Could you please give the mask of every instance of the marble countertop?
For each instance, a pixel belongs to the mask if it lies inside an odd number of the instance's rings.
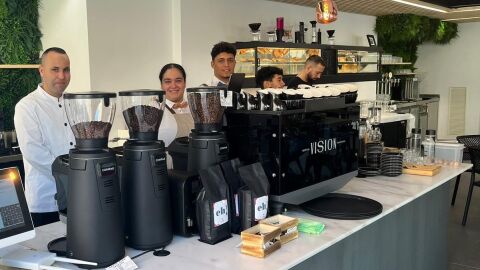
[[[304,218],[321,222],[325,224],[325,231],[319,235],[310,235],[301,233],[299,238],[285,245],[279,250],[264,259],[260,259],[241,254],[239,249],[240,237],[236,235],[229,239],[215,245],[210,245],[197,241],[198,237],[185,238],[176,236],[171,244],[165,248],[172,253],[166,257],[155,257],[150,252],[134,260],[141,269],[226,269],[230,270],[237,269],[257,270],[272,269],[288,269],[300,263],[385,216],[406,204],[441,185],[465,171],[473,165],[469,164],[461,164],[458,168],[443,167],[439,174],[433,177],[406,175],[395,177],[378,176],[369,178],[355,178],[337,192],[359,195],[376,200],[383,205],[383,212],[375,217],[363,220],[334,220],[312,216],[300,210],[289,211],[287,215]],[[22,244],[33,249],[45,250],[48,242],[65,234],[66,229],[63,223],[58,222],[53,224],[37,228],[37,237]],[[141,252],[127,248],[127,254],[133,256]],[[71,268],[75,266],[61,263],[57,266]]]

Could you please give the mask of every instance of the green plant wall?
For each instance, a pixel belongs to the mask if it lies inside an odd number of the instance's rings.
[[[0,0],[0,64],[30,64],[39,63],[39,54],[42,49],[42,45],[40,39],[42,35],[39,29],[38,24],[39,12],[38,14],[39,0]],[[23,97],[36,88],[37,84],[41,81],[37,69],[0,69],[0,109],[3,111],[5,119],[5,129],[10,130],[14,129],[13,121],[14,109],[15,104]]]
[[[417,53],[418,45],[430,41],[439,44],[447,44],[454,38],[458,36],[457,23],[445,22],[432,18],[410,14],[394,14],[377,17],[375,29],[378,39],[378,43],[383,49],[385,53],[390,53],[394,55],[403,57],[403,62],[412,62],[412,69],[417,59]]]

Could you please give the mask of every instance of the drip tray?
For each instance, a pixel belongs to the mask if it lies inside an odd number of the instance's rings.
[[[331,193],[312,200],[300,205],[304,211],[310,214],[321,217],[333,219],[350,220],[368,219],[382,213],[383,206],[378,202],[374,200],[360,196],[337,193]]]

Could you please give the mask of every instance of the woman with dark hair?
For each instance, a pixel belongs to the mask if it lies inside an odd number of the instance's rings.
[[[159,130],[159,139],[163,140],[167,147],[175,138],[188,136],[194,125],[188,104],[185,92],[186,82],[186,73],[184,69],[181,65],[173,63],[169,63],[162,68],[159,74],[159,78],[161,86],[161,89],[165,91],[165,112]]]

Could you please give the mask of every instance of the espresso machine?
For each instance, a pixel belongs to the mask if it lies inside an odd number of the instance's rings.
[[[125,254],[123,222],[121,209],[120,188],[117,173],[117,167],[115,155],[108,147],[108,137],[115,114],[115,93],[91,92],[84,93],[70,93],[64,95],[65,108],[68,120],[76,140],[76,147],[70,150],[68,155],[59,156],[52,165],[53,173],[57,182],[57,193],[56,198],[65,197],[67,204],[67,236],[54,240],[48,244],[49,250],[76,259],[97,263],[98,268],[109,266],[123,258]],[[61,177],[65,171],[69,177]],[[68,183],[61,182],[67,180]]]
[[[189,106],[194,122],[194,128],[191,132],[188,138],[184,137],[175,139],[168,148],[168,152],[172,156],[173,166],[173,170],[168,171],[173,213],[173,221],[174,233],[183,236],[190,236],[196,232],[195,215],[195,200],[198,193],[202,187],[198,174],[200,170],[219,163],[228,159],[229,146],[222,130],[222,124],[224,109],[221,102],[220,90],[226,90],[220,87],[199,87],[186,89]]]
[[[123,160],[121,181],[122,185],[122,198],[125,221],[125,237],[126,245],[136,249],[147,250],[163,247],[170,243],[173,237],[171,221],[171,213],[165,147],[164,142],[158,139],[158,130],[162,120],[164,107],[163,98],[164,92],[153,90],[134,90],[119,92],[124,118],[129,130],[130,139],[123,144]]]

